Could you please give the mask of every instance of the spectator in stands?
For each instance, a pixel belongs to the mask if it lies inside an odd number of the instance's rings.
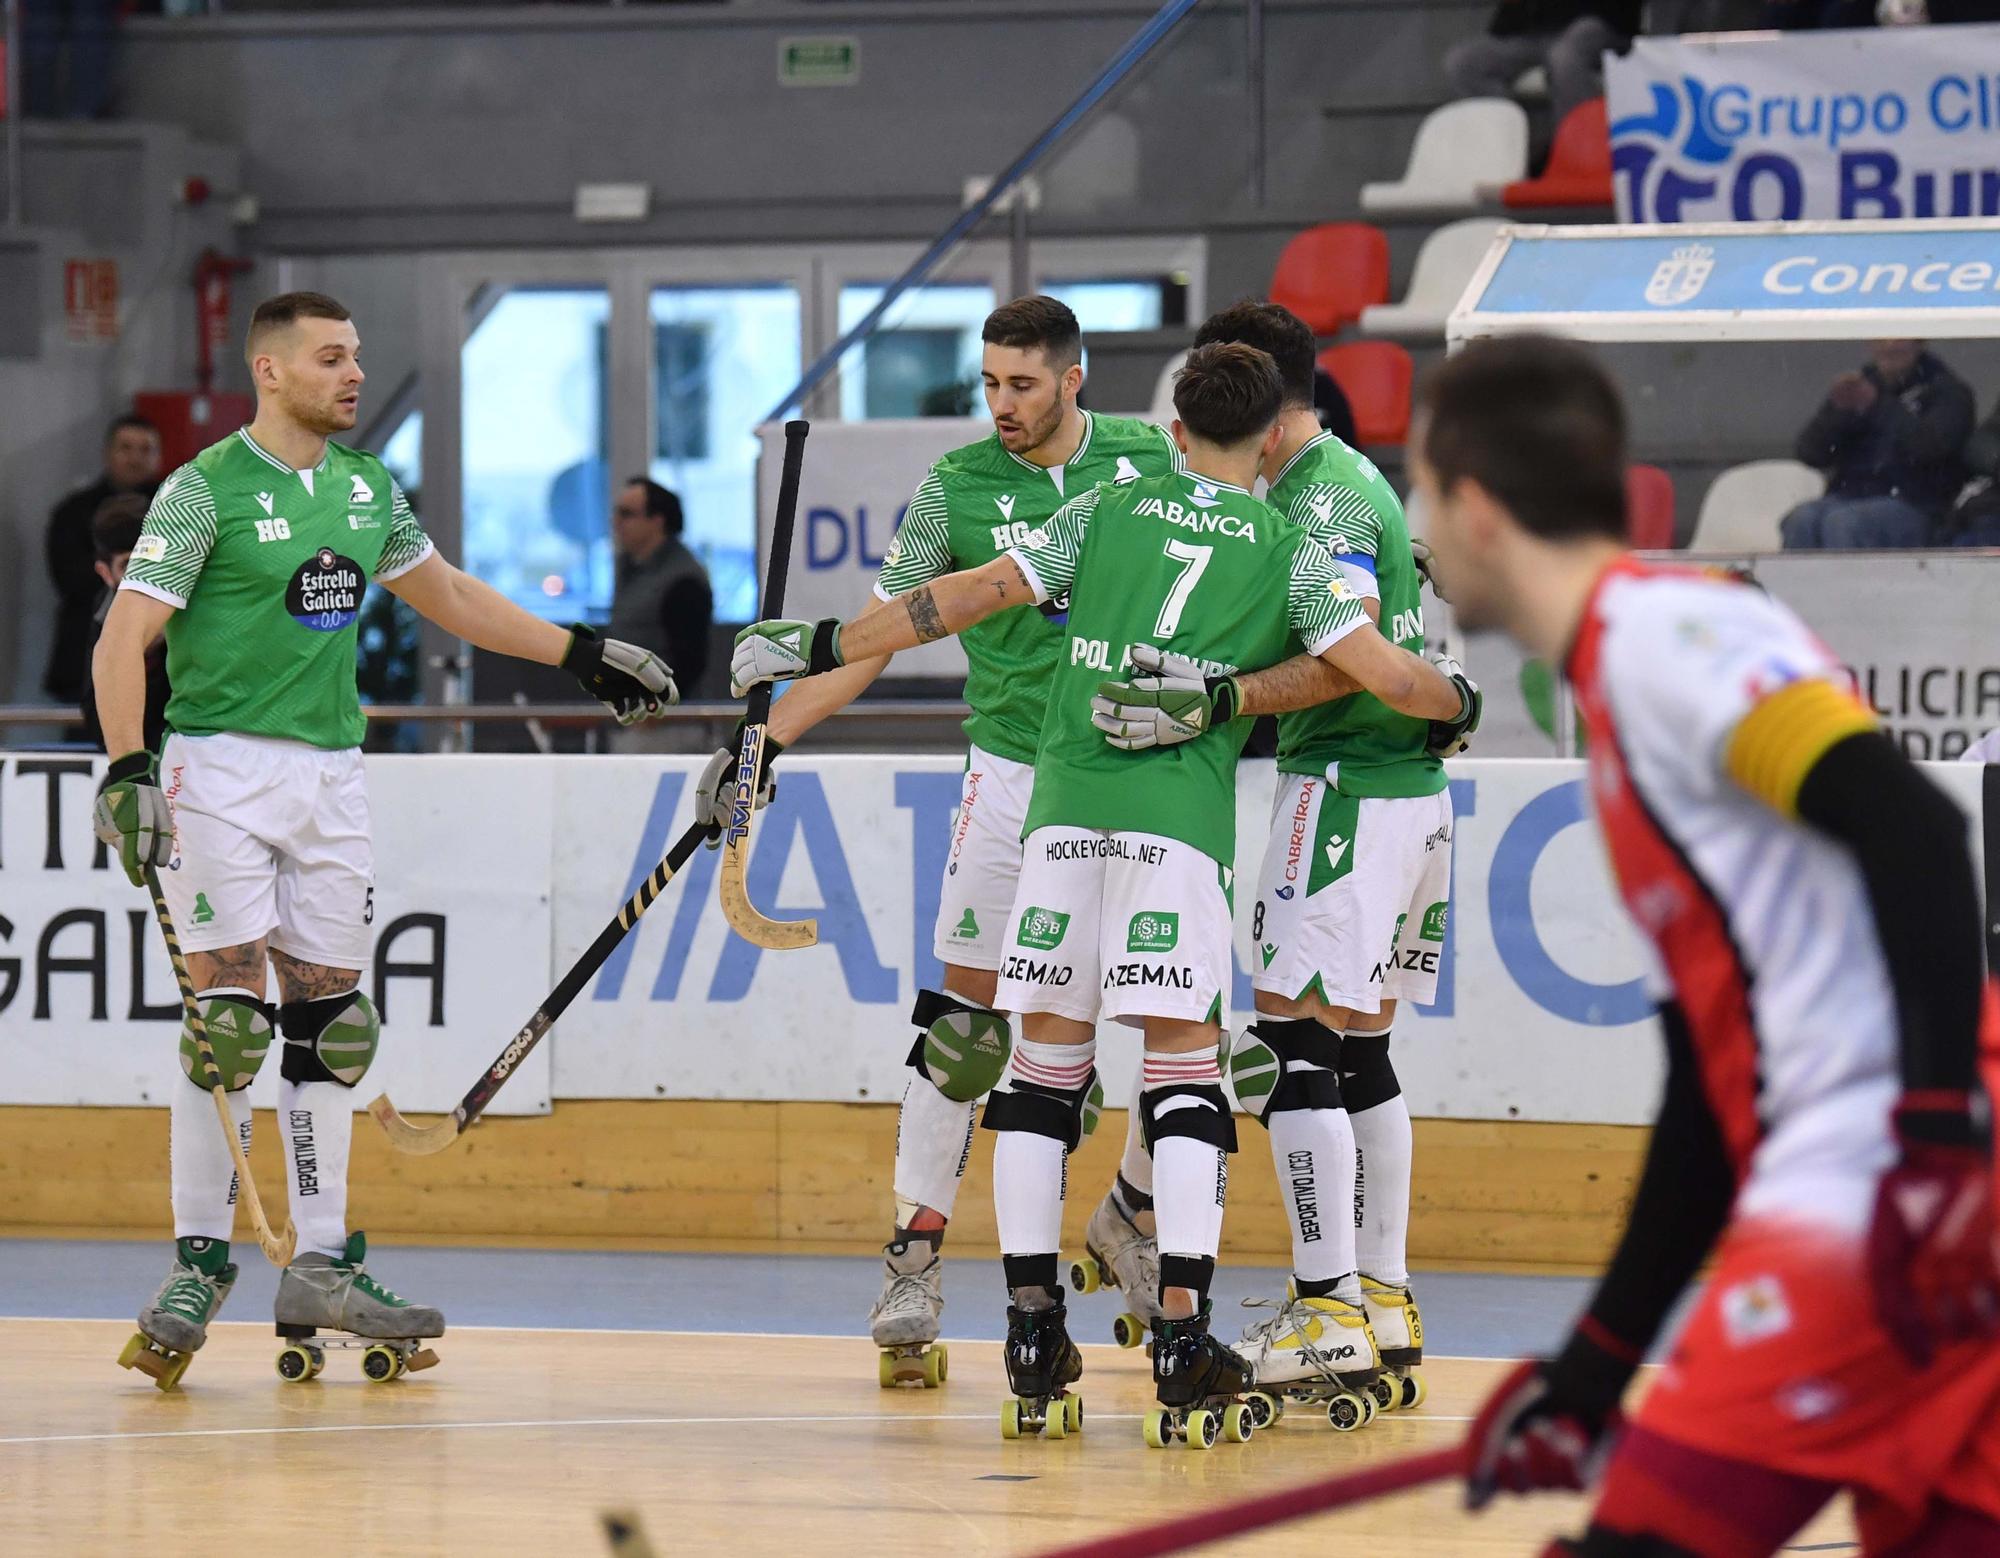
[[[157,428],[143,417],[123,414],[111,424],[103,446],[103,472],[96,481],[67,495],[52,510],[44,542],[48,569],[57,595],[57,618],[42,686],[49,696],[62,703],[76,702],[82,687],[93,634],[92,617],[102,591],[92,539],[92,521],[107,498],[131,492],[149,499],[159,482],[162,448]]]
[[[700,684],[708,657],[714,605],[709,578],[700,560],[682,543],[683,511],[677,495],[642,475],[631,479],[619,492],[612,509],[613,538],[618,557],[608,635],[655,651],[673,665],[685,698]]]
[[[104,589],[92,615],[79,700],[87,739],[102,750],[105,746],[94,697],[90,657],[141,531],[149,500],[136,492],[115,495],[104,500],[91,521],[90,530],[94,554],[94,572]],[[145,652],[146,694],[142,728],[147,751],[157,751],[163,736],[169,690],[166,667],[166,644],[162,635]]]
[[[1958,546],[2000,548],[2000,403],[1973,432],[1963,451],[1964,462],[1972,481],[1962,495],[1950,521],[1953,543]]]
[[[1824,402],[1797,439],[1796,458],[1827,474],[1827,495],[1796,507],[1780,524],[1786,550],[1916,548],[1940,543],[1943,517],[1967,476],[1962,455],[1976,413],[1972,390],[1918,340],[1882,340],[1873,344],[1868,364],[1835,378]]]
[[[1622,52],[1641,28],[1641,0],[1499,0],[1485,36],[1461,42],[1446,54],[1443,68],[1455,94],[1460,97],[1505,97],[1518,77],[1531,67],[1545,67],[1553,109],[1558,122],[1576,105],[1602,94],[1602,56],[1607,50]]]

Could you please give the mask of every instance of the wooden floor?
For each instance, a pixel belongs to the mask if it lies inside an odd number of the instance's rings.
[[[358,1353],[332,1353],[320,1380],[291,1386],[275,1377],[269,1326],[223,1322],[173,1395],[114,1362],[131,1328],[113,1322],[0,1319],[0,1554],[207,1554],[238,1546],[306,1553],[587,1555],[607,1552],[596,1518],[606,1507],[636,1508],[658,1554],[880,1555],[901,1550],[1013,1555],[1455,1441],[1502,1362],[1440,1359],[1426,1365],[1430,1401],[1347,1437],[1302,1414],[1240,1446],[1148,1451],[1137,1418],[1151,1399],[1144,1355],[1086,1346],[1084,1436],[1059,1442],[1000,1440],[997,1413],[1005,1394],[997,1343],[954,1344],[949,1384],[937,1392],[878,1389],[873,1349],[858,1339],[645,1332],[456,1330],[437,1345],[442,1366],[384,1387],[362,1381]],[[1577,1500],[1514,1501],[1475,1519],[1458,1511],[1456,1487],[1443,1485],[1211,1549],[1295,1558],[1303,1542],[1347,1537],[1394,1558],[1526,1555],[1580,1519]],[[1836,1512],[1796,1539],[1793,1551],[1853,1552],[1850,1524]]]

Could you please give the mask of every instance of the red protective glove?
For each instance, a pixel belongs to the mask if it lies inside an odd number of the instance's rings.
[[[1521,1363],[1509,1373],[1476,1417],[1468,1435],[1466,1508],[1478,1511],[1500,1491],[1524,1493],[1542,1490],[1582,1491],[1596,1479],[1623,1423],[1616,1405],[1633,1365],[1614,1357],[1583,1334],[1590,1326],[1588,1319],[1557,1360]]]
[[[1940,1345],[2000,1331],[2000,1242],[1996,1242],[1994,1169],[1990,1136],[1990,1105],[1982,1092],[1910,1092],[1898,1102],[1893,1116],[1902,1156],[1881,1180],[1868,1238],[1868,1263],[1878,1316],[1884,1328],[1914,1364],[1927,1365]]]

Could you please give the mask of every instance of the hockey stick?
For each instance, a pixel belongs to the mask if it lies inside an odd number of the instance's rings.
[[[549,1030],[712,830],[702,823],[691,824],[660,863],[621,908],[447,1117],[429,1126],[411,1125],[384,1092],[370,1103],[369,1112],[397,1150],[414,1155],[436,1154],[452,1144],[481,1114],[519,1064]]]
[[[1331,1511],[1462,1475],[1468,1459],[1464,1446],[1404,1458],[1269,1494],[1255,1496],[1195,1514],[1177,1516],[1158,1523],[1045,1551],[1038,1558],[1143,1558],[1201,1546],[1270,1525]]]
[[[240,1133],[229,1104],[223,1081],[155,868],[147,866],[145,878],[180,993],[185,1021],[201,1064],[211,1081],[209,1088],[232,1153],[240,1192],[250,1211],[260,1247],[270,1263],[280,1267],[288,1266],[296,1247],[296,1231],[289,1220],[283,1237],[274,1234],[263,1209]]]
[[[757,808],[758,783],[772,697],[769,683],[751,689],[741,741],[731,824],[726,831],[718,890],[727,923],[746,940],[765,949],[790,950],[817,944],[817,920],[779,921],[766,917],[750,902],[745,883],[752,820]],[[779,495],[761,613],[768,618],[782,613],[808,421],[787,421]]]

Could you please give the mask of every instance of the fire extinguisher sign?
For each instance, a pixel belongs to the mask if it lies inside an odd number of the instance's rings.
[[[119,278],[117,261],[113,259],[73,259],[64,262],[64,294],[68,339],[76,343],[99,343],[115,339],[118,333]]]

